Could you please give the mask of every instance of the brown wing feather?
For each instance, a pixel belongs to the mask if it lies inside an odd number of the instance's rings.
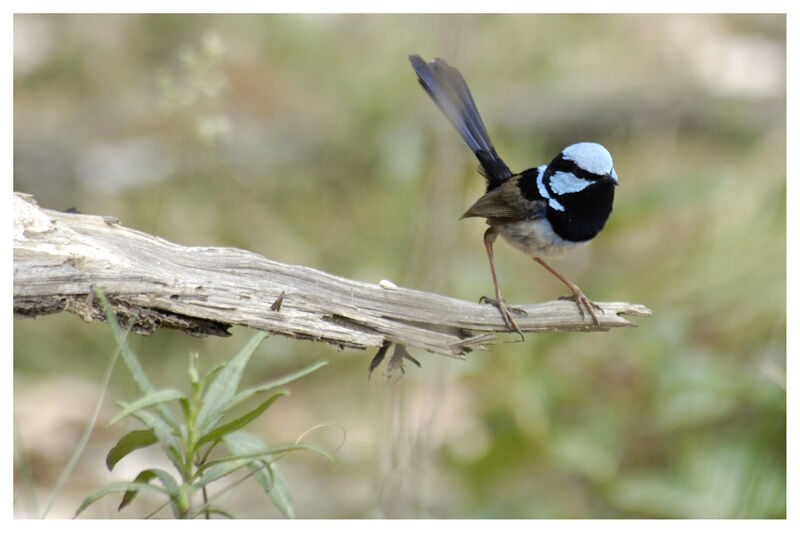
[[[514,176],[498,187],[488,192],[481,197],[463,214],[461,218],[474,217],[480,217],[491,219],[490,224],[503,223],[530,218],[534,218],[543,211],[538,204],[543,202],[530,201],[521,196],[518,184],[519,176]]]

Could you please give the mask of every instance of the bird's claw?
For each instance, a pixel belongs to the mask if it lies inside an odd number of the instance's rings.
[[[585,316],[584,307],[591,317],[595,326],[600,326],[599,320],[595,312],[595,309],[604,313],[603,308],[586,297],[582,291],[578,289],[579,290],[574,291],[573,295],[560,297],[561,300],[569,300],[575,302],[583,319]]]
[[[520,335],[522,342],[525,337],[511,315],[511,312],[523,317],[527,316],[527,312],[520,308],[507,306],[503,298],[494,299],[484,296],[482,296],[479,301],[481,303],[487,303],[496,307],[500,313],[503,320],[509,330],[514,332]]]

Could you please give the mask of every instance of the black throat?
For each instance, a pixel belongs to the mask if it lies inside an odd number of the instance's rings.
[[[548,205],[546,216],[556,234],[568,241],[579,242],[592,239],[602,230],[612,210],[614,195],[615,184],[611,178],[603,177],[577,193],[558,195],[558,201],[564,208],[563,212]]]

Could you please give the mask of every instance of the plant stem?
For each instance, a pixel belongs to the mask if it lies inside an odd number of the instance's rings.
[[[42,520],[46,517],[67,480],[73,471],[86,445],[97,420],[102,403],[109,384],[112,371],[122,348],[122,343],[118,343],[117,347],[112,357],[107,366],[103,377],[100,394],[89,422],[71,458],[59,477],[50,499],[41,516]],[[126,331],[122,342],[124,343],[129,331]]]

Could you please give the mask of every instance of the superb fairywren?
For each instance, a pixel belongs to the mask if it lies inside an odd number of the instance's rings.
[[[541,257],[557,256],[594,238],[603,228],[612,210],[614,190],[618,180],[610,153],[601,144],[582,142],[568,146],[548,164],[514,174],[497,154],[483,123],[466,82],[458,70],[438,58],[428,63],[416,54],[408,57],[418,76],[419,83],[459,133],[478,159],[487,182],[487,191],[461,217],[484,217],[489,227],[483,236],[497,299],[482,297],[481,300],[496,306],[508,328],[522,335],[510,312],[524,315],[524,311],[506,305],[498,284],[493,255],[493,245],[498,235],[533,258],[569,288],[581,314],[586,310],[595,324],[600,325],[594,309],[602,309],[586,297],[579,287],[562,276],[544,261]]]

